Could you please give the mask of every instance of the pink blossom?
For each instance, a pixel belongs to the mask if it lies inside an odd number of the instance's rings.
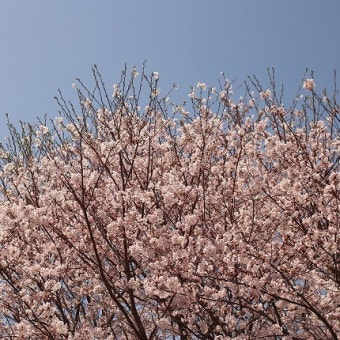
[[[270,90],[261,91],[260,97],[268,101],[256,103],[251,89],[242,97],[232,98],[230,82],[222,83],[220,92],[211,89],[204,98],[205,84],[200,82],[192,90],[190,103],[173,105],[154,88],[159,73],[143,78],[149,92],[138,102],[139,87],[134,87],[136,69],[113,88],[113,98],[88,98],[80,92],[80,108],[74,110],[61,99],[63,117],[56,118],[50,129],[42,123],[13,133],[8,146],[1,147],[0,182],[0,338],[134,339],[206,338],[217,339],[297,338],[335,339],[339,331],[338,293],[339,289],[338,256],[340,178],[338,157],[340,144],[334,111],[339,109],[332,99],[320,114],[316,105],[312,117],[308,107],[286,110]],[[313,91],[309,94],[318,104],[320,97]],[[203,97],[195,98],[198,90]]]
[[[310,91],[314,90],[315,86],[316,86],[314,80],[312,79],[306,79],[303,84],[303,88],[309,91]]]
[[[264,99],[270,98],[271,94],[271,92],[268,88],[267,90],[263,91],[260,92],[260,95],[261,99],[266,100]]]

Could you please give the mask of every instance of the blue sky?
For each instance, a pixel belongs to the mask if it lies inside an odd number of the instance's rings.
[[[179,94],[184,100],[189,92],[189,86],[201,81],[211,86],[216,84],[221,71],[230,79],[240,83],[249,75],[255,74],[267,84],[266,72],[268,67],[275,67],[278,83],[284,83],[288,93],[293,95],[306,68],[314,69],[317,89],[332,85],[333,69],[340,70],[340,0],[313,0],[170,0],[57,0],[1,0],[0,15],[1,51],[0,56],[0,141],[7,133],[5,113],[9,113],[12,122],[20,120],[34,122],[45,114],[52,118],[58,115],[58,107],[53,98],[60,87],[66,98],[73,98],[74,92],[71,86],[77,76],[92,87],[91,68],[96,63],[108,87],[117,82],[125,61],[130,69],[134,65],[140,68],[144,60],[147,60],[147,71],[159,71],[161,89],[168,90],[174,82],[179,85]]]

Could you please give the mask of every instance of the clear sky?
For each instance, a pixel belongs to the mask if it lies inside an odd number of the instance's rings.
[[[160,89],[168,90],[174,82],[179,85],[179,94],[185,99],[189,91],[189,86],[201,81],[210,86],[215,85],[222,70],[229,79],[237,79],[240,83],[249,75],[255,74],[266,83],[267,67],[275,67],[278,82],[284,83],[289,93],[294,93],[306,68],[313,69],[318,89],[331,85],[333,70],[340,70],[340,0],[177,0],[1,0],[0,17],[1,50],[0,57],[0,141],[7,133],[5,113],[9,113],[11,121],[21,120],[35,122],[37,117],[46,114],[52,118],[58,115],[58,107],[53,98],[60,87],[66,98],[72,98],[74,91],[70,86],[78,76],[87,84],[92,85],[91,66],[97,64],[108,87],[118,81],[125,61],[130,69],[134,65],[140,68],[144,60],[147,60],[147,70],[160,72]]]

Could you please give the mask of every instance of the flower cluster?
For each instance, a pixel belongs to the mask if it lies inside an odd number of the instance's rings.
[[[39,124],[34,134],[39,140],[39,152],[18,134],[12,134],[16,147],[2,150],[0,180],[0,337],[50,339],[161,339],[174,338],[229,339],[264,338],[335,339],[340,332],[339,293],[340,139],[335,132],[335,120],[316,119],[309,123],[308,112],[298,114],[271,100],[262,107],[255,100],[255,94],[235,100],[231,98],[230,84],[220,90],[209,91],[204,83],[198,83],[190,95],[196,105],[194,115],[181,103],[170,113],[167,102],[153,86],[159,75],[153,71],[148,95],[150,100],[144,112],[134,101],[135,88],[115,85],[106,108],[101,100],[81,98],[85,116],[80,118],[63,106],[64,117],[57,117],[52,127]],[[272,90],[259,91],[262,99],[271,98]],[[314,81],[307,79],[305,89],[314,90]],[[212,95],[216,100],[216,112],[210,105]],[[138,75],[134,68],[131,80]],[[54,137],[48,145],[46,138]],[[199,98],[197,92],[208,97]]]

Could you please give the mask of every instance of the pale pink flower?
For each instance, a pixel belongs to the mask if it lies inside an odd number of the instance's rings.
[[[151,97],[157,97],[160,93],[160,89],[158,88],[154,88],[152,91],[151,95],[153,96]]]
[[[59,116],[60,117],[56,117],[54,121],[55,123],[59,125],[63,122],[63,118]]]
[[[48,127],[44,125],[39,125],[39,129],[43,135],[47,134],[49,131]]]
[[[85,99],[85,100],[80,103],[87,109],[90,109],[92,105],[92,103],[90,99],[88,98]]]
[[[192,89],[191,93],[188,94],[188,97],[192,99],[194,99],[196,96],[195,91],[196,90]]]
[[[171,326],[171,324],[169,320],[165,318],[162,318],[158,320],[157,324],[159,328],[165,330],[163,329],[167,329],[166,328]]]
[[[311,91],[314,90],[314,89],[316,85],[313,79],[306,79],[303,84],[303,88],[307,90],[307,91]]]
[[[261,99],[266,100],[264,99],[268,99],[271,95],[271,92],[268,88],[267,90],[263,91],[260,92],[260,95]]]

